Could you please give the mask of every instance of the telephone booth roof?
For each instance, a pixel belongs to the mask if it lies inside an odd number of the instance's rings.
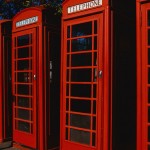
[[[63,7],[63,17],[64,19],[76,17],[89,14],[91,13],[95,13],[104,9],[105,6],[108,5],[108,1],[110,0],[65,0],[62,5]]]
[[[42,12],[44,9],[44,7],[40,6],[39,7],[35,7],[27,8],[22,10],[14,16],[13,21],[13,31],[16,30],[14,31],[18,30],[22,30],[22,28],[26,28],[26,27],[28,28],[30,26],[34,26],[36,23],[36,25],[41,23],[42,21]]]
[[[32,7],[21,10],[19,13],[14,16],[13,21],[13,32],[14,32],[27,29],[38,26],[43,23],[50,23],[54,21],[54,17],[53,16],[56,10],[55,10],[52,8],[46,8],[43,6],[40,6],[36,7]],[[51,18],[53,19],[50,19]]]
[[[8,22],[12,21],[10,20],[4,19],[6,20],[0,20],[0,24],[7,22]]]

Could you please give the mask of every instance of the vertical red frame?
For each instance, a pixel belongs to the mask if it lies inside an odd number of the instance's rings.
[[[104,117],[103,115],[104,119],[103,125],[104,129],[103,138],[103,143],[102,141],[103,149],[101,150],[107,150],[112,149],[112,94],[111,89],[112,83],[111,85],[112,79],[112,63],[111,65],[112,59],[112,49],[110,46],[112,42],[111,40],[112,36],[112,22],[113,24],[112,20],[111,22],[112,14],[110,10],[109,2],[107,0],[103,2],[102,6],[97,8],[85,11],[78,12],[67,15],[67,7],[72,6],[86,2],[88,1],[84,0],[81,1],[77,0],[75,1],[67,0],[63,2],[63,8],[62,27],[62,41],[61,48],[62,46],[61,53],[61,99],[61,103],[60,101],[61,107],[61,117],[60,122],[61,120],[61,126],[63,126],[63,104],[64,106],[63,100],[64,96],[63,95],[63,90],[64,90],[63,86],[64,76],[63,77],[64,64],[63,59],[64,61],[64,53],[63,49],[64,45],[64,22],[69,19],[70,21],[81,17],[81,16],[93,14],[99,12],[97,13],[102,13],[104,17],[103,28],[103,47],[104,51],[103,58],[104,58],[103,65],[104,71],[103,69],[104,79],[103,78],[104,85],[103,97],[104,99],[104,111],[103,109]],[[60,150],[64,150],[63,147],[63,143],[62,139],[65,131],[61,128],[60,143],[61,143]],[[110,50],[111,48],[111,52]]]
[[[137,60],[136,62],[137,66],[137,150],[148,150],[148,107],[148,86],[147,88],[148,82],[148,76],[147,78],[148,73],[147,64],[148,66],[147,47],[148,43],[147,24],[147,10],[150,10],[150,4],[148,0],[137,0],[136,3],[136,27],[137,27],[136,31],[136,35],[137,47],[136,46],[137,54],[136,56]]]

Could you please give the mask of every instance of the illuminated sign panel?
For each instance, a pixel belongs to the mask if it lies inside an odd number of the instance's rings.
[[[31,24],[37,22],[38,22],[38,16],[37,16],[23,20],[20,21],[16,23],[16,27],[19,27]]]
[[[103,5],[102,4],[102,0],[94,0],[92,1],[80,4],[73,6],[68,7],[68,14],[69,14],[81,11],[96,7]]]

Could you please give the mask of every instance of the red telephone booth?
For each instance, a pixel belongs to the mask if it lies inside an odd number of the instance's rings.
[[[137,150],[150,150],[150,2],[147,0],[138,0],[136,1],[137,13],[137,39]]]
[[[12,136],[12,101],[11,84],[11,36],[12,28],[11,26],[12,24],[10,20],[1,20],[0,23],[0,143],[10,140],[11,140]]]
[[[65,150],[135,150],[135,145],[136,137],[135,132],[136,124],[135,117],[136,119],[135,91],[136,87],[135,86],[136,81],[135,78],[136,73],[135,68],[135,2],[130,0],[123,1],[111,0],[78,0],[74,1],[70,0],[65,0],[63,4],[62,33],[62,44],[61,87],[61,145],[60,149]]]
[[[12,72],[13,100],[13,141],[20,144],[34,149],[43,150],[55,148],[59,147],[59,64],[60,48],[59,50],[60,42],[60,24],[59,17],[55,15],[54,10],[42,7],[36,7],[34,8],[28,8],[23,10],[16,15],[13,19],[12,49]]]

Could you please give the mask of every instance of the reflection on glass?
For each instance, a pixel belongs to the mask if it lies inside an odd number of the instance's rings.
[[[72,129],[70,129],[70,140],[75,142],[83,144],[90,145],[90,132],[83,131]]]
[[[88,129],[90,129],[91,119],[91,117],[89,116],[79,115],[75,114],[71,114],[70,117],[70,125],[76,127]]]
[[[17,82],[30,83],[32,82],[32,73],[28,72],[18,72],[17,75]]]
[[[72,26],[72,37],[76,37],[80,36],[91,35],[92,33],[92,22],[86,22],[88,23],[83,23],[75,25]]]
[[[90,38],[80,38],[72,40],[72,50],[73,52],[77,51],[92,50],[92,37],[88,37]]]
[[[17,127],[18,130],[30,133],[30,124],[26,122],[21,121],[17,121],[18,125],[18,129]]]

